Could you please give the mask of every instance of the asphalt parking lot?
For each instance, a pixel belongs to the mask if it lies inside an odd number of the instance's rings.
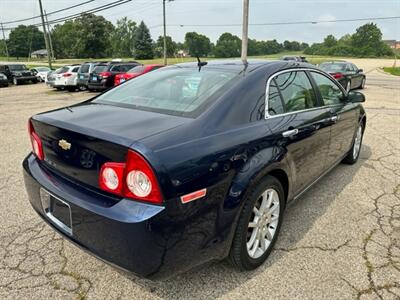
[[[86,92],[74,93],[52,91],[43,84],[14,86],[0,89],[0,143],[0,299],[7,299],[84,299],[215,299],[354,299],[400,299],[400,78],[382,73],[377,67],[390,64],[394,61],[361,59],[352,61],[367,72],[366,97],[367,127],[360,159],[356,165],[339,165],[295,203],[287,209],[281,233],[276,246],[269,259],[261,268],[252,272],[242,273],[236,271],[225,262],[215,262],[163,282],[153,282],[124,274],[90,256],[63,239],[40,220],[30,207],[23,185],[21,162],[31,148],[27,132],[27,120],[32,114],[71,104],[89,98],[92,94]]]

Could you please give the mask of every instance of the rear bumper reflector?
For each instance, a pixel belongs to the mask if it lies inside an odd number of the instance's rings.
[[[205,196],[206,194],[207,189],[205,188],[200,190],[199,190],[185,195],[180,197],[182,203],[187,203],[201,198]]]

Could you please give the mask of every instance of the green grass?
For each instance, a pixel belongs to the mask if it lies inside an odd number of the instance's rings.
[[[383,68],[385,72],[389,73],[396,76],[400,76],[400,67],[385,67]]]

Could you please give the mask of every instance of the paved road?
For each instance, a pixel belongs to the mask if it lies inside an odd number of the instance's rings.
[[[312,299],[399,299],[400,295],[400,80],[374,70],[381,61],[356,61],[369,72],[365,92],[367,99],[368,123],[360,161],[353,166],[341,165],[336,168],[287,210],[280,238],[267,263],[256,271],[244,273],[237,272],[224,262],[213,263],[164,282],[152,282],[122,274],[66,242],[44,224],[35,214],[30,207],[24,190],[21,173],[21,161],[30,149],[26,127],[28,116],[38,112],[70,104],[89,97],[86,93],[51,92],[42,85],[27,85],[0,89],[0,129],[1,135],[0,154],[0,299],[59,299],[103,299],[123,298],[128,299],[237,299]]]

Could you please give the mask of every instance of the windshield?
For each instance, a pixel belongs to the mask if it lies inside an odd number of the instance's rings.
[[[39,72],[46,72],[50,71],[50,69],[46,67],[38,67],[35,69]]]
[[[345,69],[345,64],[344,64],[326,63],[325,64],[321,64],[320,67],[323,70],[329,72],[337,72],[344,71]]]
[[[132,80],[97,97],[94,102],[110,104],[139,109],[191,117],[197,115],[201,108],[206,108],[217,93],[230,81],[238,74],[231,71],[218,69],[203,69],[200,71],[196,68],[169,67],[145,74]]]
[[[18,71],[27,70],[27,67],[24,65],[9,65],[9,69],[12,71]]]

